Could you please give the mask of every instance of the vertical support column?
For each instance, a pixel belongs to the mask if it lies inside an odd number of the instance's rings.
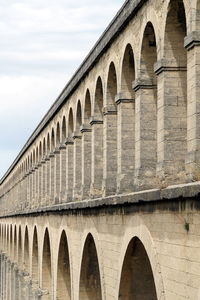
[[[186,140],[187,122],[186,117],[187,115],[186,94],[184,94],[187,85],[185,73],[187,72],[186,66],[176,66],[176,62],[163,59],[155,64],[155,71],[158,77],[158,118],[157,129],[158,133],[157,146],[158,159],[157,168],[157,174],[160,180],[166,184],[177,184],[185,181],[185,158],[187,150],[186,149]]]
[[[80,129],[82,134],[82,159],[81,157],[82,163],[82,189],[82,199],[89,199],[90,195],[91,175],[91,131],[91,125],[82,125]]]
[[[38,195],[37,200],[38,198],[37,203],[37,207],[40,207],[41,203],[41,202],[42,198],[41,200],[42,195],[41,191],[42,185],[42,164],[40,163],[38,163]]]
[[[49,195],[50,195],[49,202],[50,207],[53,204],[54,200],[55,180],[55,173],[54,168],[55,170],[55,164],[54,153],[50,153],[49,157],[50,159],[50,188]]]
[[[137,80],[133,83],[133,87],[135,91],[135,112],[136,110],[135,119],[135,189],[139,190],[152,188],[156,186],[156,166],[157,158],[156,151],[157,153],[156,144],[157,115],[157,104],[155,100],[157,91],[156,86],[157,85],[153,85],[151,81],[147,79],[148,80]]]
[[[98,120],[92,119],[90,123],[92,130],[92,145],[91,149],[92,153],[91,164],[92,162],[91,173],[91,181],[90,194],[92,198],[95,198],[102,197],[102,190],[103,170],[103,122],[102,120]]]
[[[66,147],[66,194],[67,202],[71,202],[73,198],[73,194],[74,178],[74,142],[73,138],[67,138],[66,143],[65,141]]]
[[[46,180],[45,193],[44,202],[45,206],[48,206],[49,205],[50,197],[50,174],[51,176],[50,171],[50,158],[48,154],[45,159],[46,165],[46,171],[45,169],[46,176]]]
[[[57,204],[59,203],[60,189],[60,151],[61,150],[57,149],[54,151],[55,159],[55,190],[54,199],[54,203]]]
[[[185,47],[187,50],[187,67],[188,71],[187,76],[187,135],[187,147],[186,168],[187,176],[189,181],[200,181],[200,32],[194,31],[189,34],[185,39]]]
[[[134,183],[135,161],[135,99],[128,99],[124,97],[122,93],[121,93],[116,96],[115,100],[118,106],[118,118],[117,116],[118,124],[118,145],[117,149],[118,159],[117,191],[118,193],[129,192],[134,192]]]
[[[82,144],[81,137],[80,133],[75,132],[73,135],[74,143],[74,165],[73,163],[74,169],[74,182],[73,186],[74,186],[73,194],[73,198],[76,202],[77,201],[81,200],[81,192],[82,174],[81,176],[82,170]]]
[[[114,105],[109,105],[109,106],[103,108],[104,120],[104,131],[103,140],[104,138],[103,145],[103,182],[102,186],[103,192],[103,196],[107,196],[116,194],[117,188],[117,179],[116,181],[117,175],[117,111]]]
[[[60,201],[63,202],[65,201],[66,189],[66,175],[67,171],[66,158],[66,145],[64,144],[59,147],[60,151],[60,171],[61,169],[60,175],[61,173],[60,182]]]
[[[41,184],[41,206],[45,206],[45,199],[46,183],[46,161],[44,157],[41,162],[42,173]]]

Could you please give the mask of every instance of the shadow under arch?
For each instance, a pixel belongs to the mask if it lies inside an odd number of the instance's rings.
[[[71,275],[70,266],[69,253],[68,242],[66,234],[66,233],[63,229],[60,239],[58,255],[58,260],[57,279],[57,299],[62,300],[70,300],[71,298]]]
[[[43,245],[42,258],[42,277],[41,279],[42,289],[47,291],[48,294],[43,296],[43,299],[51,299],[52,291],[52,279],[51,260],[51,252],[50,241],[49,232],[47,228],[46,229],[44,235]]]
[[[156,289],[152,270],[150,262],[146,251],[144,246],[139,238],[134,237],[129,243],[125,256],[122,269],[120,284],[119,294],[118,299],[123,300],[129,300],[133,299],[138,300],[158,300],[156,293]]]
[[[32,253],[32,273],[31,271],[33,283],[38,283],[39,279],[39,268],[38,261],[39,263],[38,256],[38,236],[36,226],[34,228],[33,236]]]
[[[80,278],[79,295],[79,299],[90,300],[102,300],[102,292],[100,275],[99,262],[97,254],[97,251],[95,243],[93,236],[89,233],[86,239],[82,256],[81,267]]]

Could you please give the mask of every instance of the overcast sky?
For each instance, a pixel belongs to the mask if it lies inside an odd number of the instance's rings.
[[[105,0],[77,0],[0,0],[0,177],[2,177],[25,143],[43,116],[47,111],[82,61],[124,2],[124,0],[115,0],[111,1]]]

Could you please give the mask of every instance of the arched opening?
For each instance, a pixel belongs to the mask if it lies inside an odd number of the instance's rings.
[[[53,152],[55,148],[55,137],[54,130],[52,127],[51,136],[51,151]]]
[[[125,50],[122,63],[121,78],[121,89],[117,99],[118,109],[118,168],[117,189],[118,193],[129,192],[133,191],[135,170],[135,94],[132,87],[132,84],[135,79],[135,65],[133,52],[132,48],[130,44],[128,44]]]
[[[60,144],[60,127],[59,123],[57,123],[56,134],[56,146],[59,146]]]
[[[148,256],[144,247],[141,241],[137,238],[133,238],[130,242],[127,249],[124,260],[121,274],[119,294],[119,299],[122,300],[133,300],[131,299],[138,300],[157,300],[155,284],[151,266]]]
[[[117,94],[117,76],[115,66],[113,62],[110,65],[108,75],[106,93],[106,98],[105,100],[106,106],[104,110],[104,137],[103,154],[104,158],[103,183],[103,196],[106,196],[116,194],[117,186],[117,182],[116,178],[117,176],[117,105],[115,101],[115,97]]]
[[[39,273],[38,264],[38,241],[37,230],[35,226],[34,231],[33,237],[32,252],[32,279],[35,284],[39,283],[38,282]]]
[[[185,169],[185,159],[187,151],[187,69],[187,52],[184,46],[184,38],[186,35],[186,18],[184,5],[182,0],[171,0],[169,4],[165,30],[164,45],[164,62],[167,66],[164,66],[164,71],[159,74],[160,85],[166,90],[165,94],[161,89],[161,94],[159,97],[159,103],[158,118],[165,116],[163,122],[158,122],[158,126],[164,126],[157,128],[161,134],[158,141],[159,157],[159,161],[161,161],[165,169],[165,177],[172,177],[170,181],[175,184],[177,178],[178,182],[179,182]]]
[[[92,197],[98,197],[102,195],[103,170],[103,86],[102,82],[101,77],[98,77],[96,84],[95,96],[94,101],[94,115],[93,119],[90,124],[91,124],[92,128],[92,159],[91,180],[91,188],[90,192]]]
[[[82,112],[81,103],[79,99],[77,107],[76,120],[76,130],[79,131],[82,124]]]
[[[45,157],[46,153],[46,141],[44,137],[43,142],[43,157]]]
[[[73,111],[71,107],[69,111],[68,120],[67,135],[68,137],[66,145],[67,145],[66,152],[66,163],[67,167],[66,182],[67,182],[66,187],[67,201],[69,202],[72,200],[74,183],[74,145],[73,147],[74,141],[73,137],[74,129],[74,124]]]
[[[132,87],[133,82],[135,79],[135,65],[133,52],[132,48],[130,44],[129,43],[126,47],[124,54],[122,66],[121,85],[121,92],[123,93],[123,97],[125,97],[125,99],[133,99],[135,98],[134,91]]]
[[[48,292],[48,293],[45,297],[44,295],[44,299],[51,299],[52,290],[51,273],[51,255],[50,240],[48,231],[46,228],[45,232],[43,245],[42,260],[42,289],[49,291]]]
[[[21,226],[19,226],[18,233],[18,258],[19,266],[22,267],[22,237],[21,230]]]
[[[89,234],[86,240],[83,253],[81,267],[80,282],[79,293],[79,297],[80,299],[89,300],[102,300],[101,283],[100,276],[99,265],[96,248],[94,240],[91,234]]]
[[[68,244],[67,240],[66,233],[63,231],[61,236],[59,248],[58,259],[57,282],[57,299],[62,300],[70,300],[71,298],[71,283],[70,272],[69,253]]]
[[[66,119],[64,115],[62,122],[62,140],[63,144],[66,139]]]
[[[50,136],[48,132],[47,141],[47,152],[49,155],[50,151]]]
[[[74,131],[74,127],[73,112],[71,107],[70,109],[68,121],[68,137],[71,137]]]
[[[17,247],[17,228],[15,224],[14,231],[14,238],[13,245],[12,256],[15,262],[16,259]]]
[[[25,229],[24,244],[24,269],[29,272],[29,243],[28,230],[27,225]]]
[[[90,123],[91,117],[91,98],[90,91],[87,89],[85,97],[84,114],[84,124],[81,131],[82,133],[82,188],[81,186],[82,192],[82,199],[86,199],[89,198],[90,193],[91,177],[91,152],[92,148],[91,141],[92,143],[91,134],[91,127]]]
[[[154,65],[157,61],[157,49],[155,33],[152,23],[148,22],[145,28],[143,37],[141,53],[139,86],[137,86],[136,93],[137,97],[136,102],[136,123],[135,123],[137,135],[135,141],[135,154],[139,156],[135,158],[136,166],[136,182],[135,180],[136,186],[140,189],[151,188],[155,185],[153,181],[155,178],[157,158],[157,78],[154,69]]]

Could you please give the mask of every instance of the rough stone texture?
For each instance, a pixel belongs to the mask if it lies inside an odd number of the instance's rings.
[[[200,89],[200,0],[159,0],[137,1],[131,0],[126,2],[118,14],[40,124],[0,183],[0,292],[1,300],[22,299],[37,299],[110,300],[114,299],[165,300],[198,300],[200,296],[199,220],[200,174]]]

